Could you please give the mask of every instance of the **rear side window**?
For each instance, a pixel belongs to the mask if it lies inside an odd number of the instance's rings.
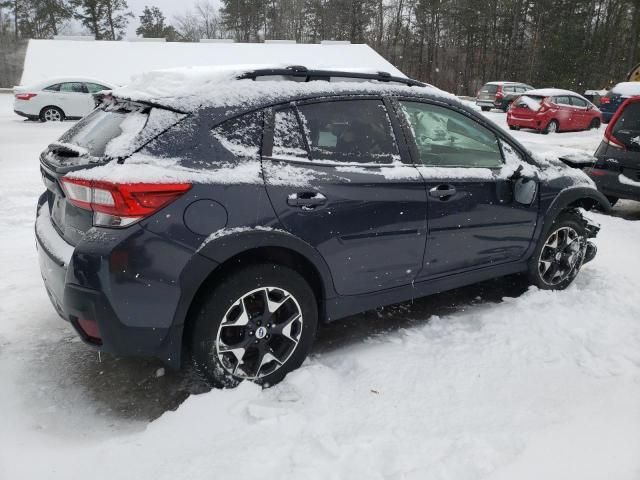
[[[636,150],[640,150],[640,102],[636,102],[628,105],[623,111],[612,129],[612,135],[615,138],[628,148]]]
[[[499,167],[504,163],[497,137],[489,130],[470,118],[447,108],[424,103],[404,101],[400,103],[412,130],[421,162],[425,165],[444,167]]]
[[[321,103],[306,104],[298,106],[310,153],[311,160],[327,160],[343,162],[372,163],[389,164],[400,159],[399,153],[388,114],[382,100],[341,100]]]
[[[297,116],[293,108],[286,108],[288,109],[279,110],[275,112],[272,156],[280,158],[308,159],[308,153],[306,149],[302,132],[298,120]]]
[[[256,111],[230,119],[215,127],[212,131],[214,138],[219,141],[222,146],[233,154],[238,157],[258,158],[260,154],[260,150],[262,141],[263,117],[263,111]]]
[[[482,93],[491,93],[493,94],[497,92],[498,88],[498,86],[497,85],[493,85],[487,84],[488,85],[484,85],[480,91]]]
[[[60,84],[55,84],[50,86],[49,86],[43,89],[45,91],[59,91],[61,86]]]

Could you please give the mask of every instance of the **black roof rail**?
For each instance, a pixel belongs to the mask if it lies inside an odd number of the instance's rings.
[[[409,78],[393,76],[388,72],[380,71],[375,73],[353,72],[338,70],[315,70],[299,65],[286,66],[288,67],[276,68],[258,69],[246,72],[240,75],[237,79],[250,79],[254,80],[259,77],[270,76],[287,76],[299,78],[304,78],[305,83],[312,80],[324,80],[329,81],[330,77],[351,78],[398,83],[409,86],[428,86],[427,84]]]

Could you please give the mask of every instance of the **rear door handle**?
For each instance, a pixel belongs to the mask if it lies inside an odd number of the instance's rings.
[[[314,192],[302,192],[298,193],[289,194],[287,200],[287,205],[300,207],[304,210],[311,210],[316,207],[322,205],[326,203],[327,199],[322,193]]]
[[[429,191],[429,195],[436,198],[445,199],[456,194],[456,190],[454,186],[444,184],[431,188]]]

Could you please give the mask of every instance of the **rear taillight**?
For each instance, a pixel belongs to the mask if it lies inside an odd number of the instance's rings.
[[[601,105],[610,103],[610,98],[606,96],[600,98],[600,103]]]
[[[504,95],[503,96],[502,86],[498,86],[497,89],[495,96],[496,99],[502,99]]]
[[[16,95],[15,93],[15,98],[21,100],[29,100],[38,95],[35,93],[17,93]]]
[[[69,178],[62,178],[62,184],[68,200],[77,207],[94,212],[93,224],[97,226],[110,227],[126,227],[154,213],[182,195],[191,188],[191,184],[187,183],[155,184],[143,183],[121,184],[108,182]]]

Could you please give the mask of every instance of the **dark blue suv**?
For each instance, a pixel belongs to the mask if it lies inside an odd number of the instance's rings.
[[[265,385],[275,383],[304,361],[320,324],[360,312],[508,274],[524,273],[541,289],[563,289],[573,281],[582,265],[593,258],[597,249],[589,240],[599,229],[579,213],[598,205],[607,210],[608,202],[583,173],[560,162],[534,157],[507,133],[450,95],[415,81],[379,73],[363,74],[292,67],[238,72],[218,77],[177,71],[163,73],[99,98],[99,107],[41,153],[41,169],[46,189],[39,201],[36,229],[41,271],[53,305],[87,343],[116,355],[156,356],[172,367],[190,364],[214,386],[233,386],[245,378]]]

